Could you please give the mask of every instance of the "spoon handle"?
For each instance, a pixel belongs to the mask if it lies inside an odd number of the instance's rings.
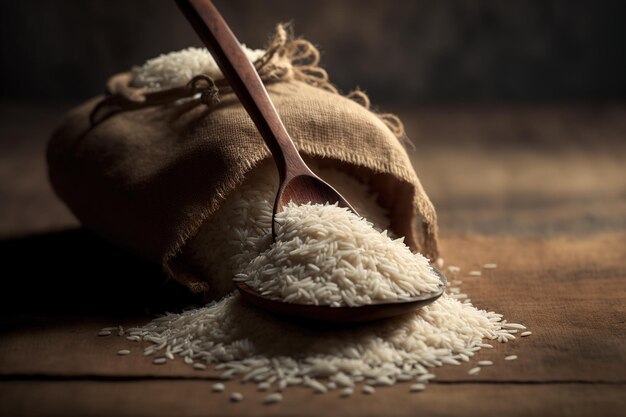
[[[311,172],[304,162],[282,122],[256,70],[243,51],[238,41],[212,2],[208,0],[175,0],[179,7],[206,46],[212,54],[222,72],[253,121],[273,156],[279,172],[281,182],[286,178]]]

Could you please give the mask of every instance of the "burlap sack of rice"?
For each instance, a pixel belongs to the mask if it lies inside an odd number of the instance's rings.
[[[85,227],[136,254],[160,263],[168,274],[194,291],[214,298],[213,287],[222,295],[232,284],[214,285],[204,271],[194,266],[185,253],[186,245],[204,224],[214,218],[229,197],[257,167],[272,157],[251,120],[225,81],[197,74],[186,84],[173,87],[134,87],[133,72],[112,76],[107,86],[107,95],[94,98],[70,111],[53,135],[48,148],[49,176],[54,189]],[[401,141],[404,135],[401,123],[395,116],[371,112],[367,96],[359,91],[344,96],[339,94],[318,64],[319,53],[308,41],[288,37],[283,27],[278,25],[277,32],[263,55],[254,62],[285,125],[303,156],[317,167],[343,172],[362,183],[378,196],[378,202],[389,214],[390,228],[396,235],[403,236],[408,247],[434,259],[438,255],[436,213],[421,185]]]

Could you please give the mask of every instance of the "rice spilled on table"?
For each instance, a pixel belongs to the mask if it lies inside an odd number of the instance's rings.
[[[254,400],[269,404],[280,402],[290,386],[305,386],[317,393],[345,398],[358,394],[384,395],[384,387],[405,383],[407,393],[423,392],[434,378],[438,367],[474,363],[467,373],[476,376],[493,361],[473,361],[478,350],[513,340],[525,326],[507,322],[501,314],[476,308],[460,289],[461,267],[448,265],[450,287],[437,301],[415,312],[398,317],[340,329],[286,322],[245,303],[235,290],[234,281],[244,282],[268,298],[299,304],[339,306],[360,306],[382,301],[402,300],[435,290],[440,280],[429,262],[443,269],[445,260],[438,257],[436,242],[436,216],[398,139],[403,133],[400,121],[391,115],[371,113],[367,96],[359,92],[348,98],[339,95],[322,71],[307,79],[292,50],[302,48],[313,56],[307,67],[317,69],[318,52],[304,40],[290,40],[279,26],[273,49],[246,51],[268,84],[273,83],[278,108],[289,126],[295,126],[294,138],[316,172],[340,191],[363,218],[335,205],[291,205],[278,215],[276,241],[271,236],[272,209],[279,180],[268,154],[228,148],[229,137],[209,136],[218,143],[224,172],[206,191],[212,200],[186,198],[184,187],[164,180],[153,161],[140,169],[128,163],[142,143],[140,135],[111,143],[114,155],[94,168],[88,163],[89,152],[71,153],[66,145],[74,139],[71,127],[60,128],[49,152],[53,185],[84,224],[135,252],[161,261],[171,276],[213,300],[206,305],[180,313],[171,313],[131,329],[105,328],[97,334],[105,338],[115,333],[128,339],[129,347],[116,352],[122,357],[142,352],[157,366],[180,360],[197,372],[218,372],[222,380],[206,391],[226,392],[233,404],[245,399],[234,382],[255,383],[260,395]],[[192,48],[158,57],[131,71],[125,88],[141,93],[173,88],[176,93],[199,74],[219,80],[221,74],[207,50]],[[206,140],[206,132],[214,121],[229,124],[248,143],[249,126],[239,127],[242,110],[236,101],[224,99],[231,93],[218,81],[222,104],[202,101],[212,111],[199,129],[192,121],[175,132]],[[131,204],[133,199],[159,206],[158,197],[118,195],[143,184],[139,178],[155,189],[180,189],[175,211],[144,220]],[[159,112],[169,112],[203,99],[195,90],[186,97],[176,95],[169,103],[133,107],[135,114],[119,116],[130,126],[162,119]],[[104,214],[74,197],[87,185],[76,181],[92,181],[94,195],[112,199],[109,212]],[[82,138],[84,148],[109,146],[91,139],[90,134],[115,137],[110,129],[125,130],[104,122]],[[171,222],[157,237],[163,241],[151,248],[138,233]],[[65,125],[79,124],[95,110],[93,102],[71,115]],[[184,156],[160,152],[152,155],[164,165],[178,165]],[[72,164],[92,170],[82,180],[68,179]],[[307,100],[318,107],[290,116],[289,108]],[[123,231],[114,229],[122,216],[136,220]],[[179,137],[164,136],[150,145],[161,146],[163,141],[186,143]],[[180,172],[193,178],[201,168],[183,165]],[[336,120],[318,117],[326,105],[328,112],[341,114]],[[354,150],[349,134],[354,134],[354,141],[375,141]],[[498,265],[489,261],[481,267],[492,274]],[[222,157],[229,152],[241,152],[239,161]],[[466,274],[476,280],[484,273],[475,268]],[[190,193],[196,198],[203,186],[198,183]],[[191,140],[187,156],[199,144]],[[191,124],[201,131],[189,134]],[[353,127],[368,124],[355,134]],[[505,361],[518,359],[512,354]]]

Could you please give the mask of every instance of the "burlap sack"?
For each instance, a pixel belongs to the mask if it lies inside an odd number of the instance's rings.
[[[162,264],[166,272],[195,291],[204,291],[203,277],[188,272],[178,255],[186,242],[213,213],[253,167],[271,156],[250,118],[223,80],[198,79],[205,84],[201,89],[196,82],[166,91],[135,89],[129,83],[131,76],[124,74],[110,80],[108,96],[95,98],[70,111],[51,139],[48,150],[49,176],[55,191],[84,225],[111,241],[137,254]],[[401,124],[392,116],[372,113],[365,94],[357,92],[345,97],[337,93],[317,64],[319,56],[314,47],[306,41],[288,39],[281,27],[264,56],[255,64],[286,127],[303,156],[346,170],[368,184],[380,197],[379,203],[391,213],[391,227],[399,235],[405,235],[407,245],[433,259],[437,256],[437,230],[435,210],[424,191],[398,136],[403,134]],[[219,104],[214,98],[219,87]]]

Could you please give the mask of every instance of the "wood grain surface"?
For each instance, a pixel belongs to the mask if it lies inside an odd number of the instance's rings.
[[[420,109],[401,112],[418,150],[413,155],[416,168],[440,213],[444,262],[462,267],[462,287],[476,306],[503,313],[508,320],[526,324],[533,335],[481,351],[476,358],[495,361],[476,376],[467,375],[470,364],[438,368],[437,377],[424,393],[410,394],[406,383],[378,390],[372,397],[357,393],[351,399],[341,399],[334,393],[320,396],[303,389],[288,390],[282,403],[263,407],[253,385],[227,382],[227,392],[240,391],[247,397],[241,404],[230,404],[227,395],[210,392],[216,373],[194,371],[178,362],[156,367],[140,354],[139,347],[117,336],[96,337],[101,326],[143,324],[154,314],[197,301],[172,283],[166,283],[157,268],[133,258],[80,229],[47,188],[41,152],[56,109],[40,107],[41,124],[21,123],[15,106],[7,113],[2,113],[0,167],[0,214],[0,250],[7,273],[3,274],[5,289],[0,294],[0,416],[30,415],[127,415],[188,416],[249,415],[314,416],[326,414],[354,416],[433,416],[624,415],[626,383],[626,177],[622,163],[626,154],[626,109],[620,106]],[[464,273],[488,262],[497,262],[499,268],[471,278]],[[130,356],[117,357],[116,350],[130,346]],[[520,356],[515,362],[502,360],[509,353]]]

